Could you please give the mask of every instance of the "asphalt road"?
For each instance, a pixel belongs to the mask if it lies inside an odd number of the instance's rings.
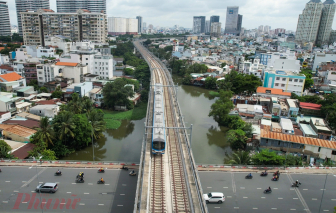
[[[336,205],[336,177],[333,175],[328,175],[326,183],[326,190],[323,190],[326,178],[326,175],[306,174],[281,174],[279,181],[271,181],[272,173],[265,177],[261,177],[260,174],[253,173],[253,179],[245,179],[246,173],[216,172],[199,172],[202,186],[204,193],[215,192],[223,192],[226,198],[225,202],[221,204],[207,204],[210,213],[237,212],[280,212],[284,213],[291,212],[309,212],[313,213],[322,212],[333,212]],[[302,184],[298,189],[291,187],[291,183],[298,179]],[[264,194],[263,191],[270,186],[272,189],[272,194]],[[321,200],[323,191],[325,192]]]
[[[2,171],[0,174],[0,212],[22,213],[23,212],[42,212],[41,205],[43,205],[44,212],[57,212],[104,213],[111,212],[115,213],[124,212],[133,212],[137,177],[129,176],[127,171],[112,169],[105,170],[105,173],[97,173],[97,169],[59,168],[63,172],[62,176],[53,176],[58,168],[20,167],[1,167]],[[56,193],[37,193],[34,191],[39,182],[58,182],[59,188]],[[84,172],[84,183],[75,183],[75,177],[80,171]],[[97,184],[97,182],[102,176],[106,184]]]

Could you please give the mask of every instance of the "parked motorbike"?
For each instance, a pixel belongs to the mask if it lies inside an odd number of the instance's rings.
[[[98,180],[97,183],[98,184],[105,184],[105,181]]]

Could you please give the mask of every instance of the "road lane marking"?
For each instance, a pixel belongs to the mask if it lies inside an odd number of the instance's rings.
[[[122,184],[122,186],[127,186],[127,184]]]
[[[116,205],[119,206],[124,206],[122,205]]]
[[[229,188],[227,187],[222,187],[225,188]]]
[[[13,192],[20,192],[18,190],[14,190]]]
[[[93,185],[93,183],[88,183],[88,185]]]
[[[307,213],[311,213],[311,212],[308,206],[301,193],[296,187],[295,190],[295,191],[302,204],[304,208]],[[294,183],[294,181],[290,174],[286,174],[288,179],[290,183]]]
[[[101,193],[104,194],[108,194],[106,193]]]
[[[325,211],[330,211],[328,210],[322,210]]]
[[[97,205],[103,206],[105,204],[99,204]]]
[[[36,191],[32,191],[30,192],[34,192]]]
[[[290,190],[294,190],[292,187]]]
[[[72,193],[70,192],[66,192],[70,194]]]
[[[249,198],[247,197],[242,197],[245,198]]]
[[[126,194],[121,194],[119,195],[124,196]]]
[[[336,199],[331,199],[332,201],[336,201]]]
[[[239,209],[239,207],[234,207],[234,209]]]
[[[305,190],[309,190],[307,189],[302,189]]]
[[[7,182],[11,182],[9,181],[4,181]]]
[[[61,205],[65,205],[67,203],[60,203]]]
[[[234,177],[234,173],[231,172],[232,188],[234,194],[236,194],[236,186]]]
[[[272,188],[275,189],[279,189],[277,188]]]
[[[211,187],[206,187],[209,188],[213,188]]]
[[[85,205],[85,203],[79,203],[79,205]]]
[[[284,199],[282,198],[277,198],[280,199]]]
[[[8,203],[8,201],[3,201],[3,203]]]
[[[42,183],[44,182],[40,182],[38,183]]]
[[[299,199],[297,198],[292,198],[295,199]]]
[[[232,198],[232,196],[227,196],[227,198]]]
[[[256,188],[259,189],[263,189],[261,188]]]
[[[73,183],[71,184],[75,184],[77,183]]]
[[[25,204],[29,202],[21,202]]]
[[[23,183],[27,181],[22,181]]]
[[[213,207],[216,208],[221,208],[219,207]]]
[[[273,210],[277,210],[277,208],[270,208]]]
[[[245,189],[245,187],[240,187],[240,189]]]
[[[327,190],[325,189],[320,189],[323,190]]]
[[[291,209],[289,210],[296,211],[296,209],[295,209]]]
[[[265,197],[260,197],[263,199],[265,199]]]
[[[257,208],[252,208],[255,209],[259,209]]]
[[[106,185],[111,185],[109,184],[103,184]]]
[[[83,193],[86,194],[90,194],[88,193]]]
[[[317,198],[312,198],[312,200],[317,200]]]

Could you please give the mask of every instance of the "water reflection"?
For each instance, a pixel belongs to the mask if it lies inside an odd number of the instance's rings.
[[[135,124],[131,120],[131,122],[127,120],[123,120],[121,123],[121,126],[117,129],[109,130],[105,131],[107,132],[109,136],[113,137],[114,139],[121,140],[127,137],[134,131]]]

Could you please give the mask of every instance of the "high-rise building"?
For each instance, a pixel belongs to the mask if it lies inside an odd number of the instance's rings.
[[[317,38],[322,12],[323,5],[321,1],[319,0],[310,0],[306,5],[303,11],[299,16],[298,21],[295,38],[297,42],[302,43],[308,42],[312,42],[315,43]]]
[[[19,31],[20,36],[23,36],[22,31],[21,12],[33,11],[37,11],[39,9],[50,9],[50,7],[49,0],[15,0],[16,4],[17,18],[18,23]]]
[[[136,19],[138,19],[138,33],[142,33],[143,27],[143,25],[142,16],[137,16]]]
[[[214,22],[211,24],[211,28],[210,35],[216,37],[220,37],[221,33],[221,23],[219,22]]]
[[[102,13],[103,10],[106,15],[106,0],[58,0],[56,1],[57,7],[57,12],[60,13],[73,13],[77,12],[78,9],[86,9],[94,13]]]
[[[326,0],[323,4],[322,13],[321,17],[320,24],[317,37],[317,44],[321,45],[324,44],[328,44],[331,31],[332,31],[332,26],[335,13],[336,5],[334,1],[332,0]]]
[[[100,13],[92,13],[87,10],[79,10],[75,13],[56,13],[52,10],[48,9],[38,9],[37,12],[30,11],[21,13],[22,23],[22,28],[24,43],[26,45],[38,45],[45,46],[45,38],[58,35],[62,35],[74,41],[80,41],[87,40],[91,41],[95,43],[105,43],[107,35],[107,21],[106,14]]]
[[[206,20],[205,25],[205,34],[210,34],[211,27],[210,20]]]
[[[0,1],[0,30],[0,36],[11,36],[11,30],[9,14],[8,6],[6,1]]]
[[[146,22],[143,22],[143,30],[146,30],[147,26]]]
[[[194,16],[193,19],[193,33],[197,34],[200,33],[205,33],[205,21],[206,17],[204,16]]]
[[[225,28],[225,32],[223,33],[227,34],[240,35],[241,28],[242,24],[242,15],[238,14],[239,8],[238,6],[234,6],[230,7],[227,7],[226,21]]]
[[[114,17],[109,17],[108,20],[108,34],[113,35],[119,35],[130,34],[137,35],[139,31],[138,28],[138,23],[139,19],[130,18]]]
[[[266,33],[269,33],[270,30],[270,26],[266,25],[265,25],[263,30],[265,34]]]
[[[214,15],[210,17],[210,25],[211,27],[211,23],[215,22],[219,22],[220,18],[220,16]]]
[[[258,27],[258,31],[259,33],[263,33],[264,31],[264,27],[265,26],[261,25]]]

